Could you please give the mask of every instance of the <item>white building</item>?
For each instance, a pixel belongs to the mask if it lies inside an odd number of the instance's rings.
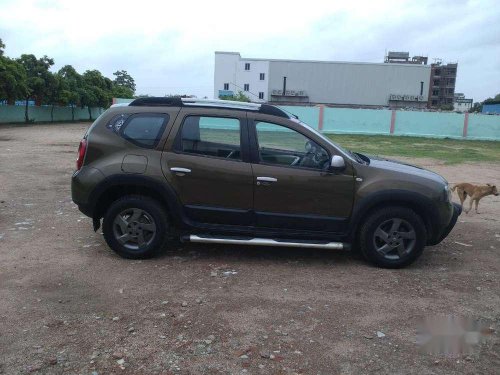
[[[472,108],[473,104],[473,99],[467,99],[463,93],[455,93],[454,96],[454,101],[453,108],[454,106],[454,111],[459,112],[467,112]]]
[[[369,106],[414,107],[423,108],[427,106],[431,68],[429,65],[413,64],[343,62],[242,58],[238,52],[215,52],[214,98],[236,94],[241,91],[253,102],[265,101],[277,103],[331,104],[345,106]]]

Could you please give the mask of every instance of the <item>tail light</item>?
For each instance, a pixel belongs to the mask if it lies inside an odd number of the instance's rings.
[[[79,170],[80,170],[83,164],[87,148],[87,141],[86,139],[82,139],[79,145],[78,152],[78,156],[76,162],[76,169]]]

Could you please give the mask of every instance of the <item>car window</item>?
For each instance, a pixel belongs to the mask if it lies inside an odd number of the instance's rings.
[[[182,126],[180,139],[176,147],[177,151],[194,154],[236,160],[241,160],[240,127],[240,120],[233,118],[214,117],[202,116],[187,116],[184,120]]]
[[[322,147],[302,134],[285,126],[264,122],[256,122],[256,129],[259,148],[259,158],[261,162],[266,164],[306,168],[323,169],[327,168],[329,163],[329,153]]]
[[[122,131],[121,133],[124,138],[141,147],[151,148],[155,146],[161,137],[165,126],[169,119],[168,114],[143,114],[139,115],[135,115],[131,116],[122,127]]]

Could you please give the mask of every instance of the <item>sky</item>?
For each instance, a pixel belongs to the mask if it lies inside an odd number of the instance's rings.
[[[54,71],[67,64],[72,65],[81,73],[89,69],[97,69],[110,78],[115,71],[125,69],[136,80],[137,94],[163,95],[170,94],[191,94],[200,97],[213,97],[214,51],[235,51],[248,58],[301,59],[342,61],[383,62],[385,51],[408,51],[412,55],[427,55],[431,63],[435,57],[447,62],[458,62],[456,92],[463,92],[469,98],[480,101],[500,93],[500,8],[496,0],[472,1],[453,0],[425,1],[338,1],[330,0],[286,1],[258,0],[236,1],[188,1],[36,0],[0,0],[0,37],[6,45],[5,54],[10,57],[17,57],[24,53],[32,53],[39,57],[46,55],[55,59]]]

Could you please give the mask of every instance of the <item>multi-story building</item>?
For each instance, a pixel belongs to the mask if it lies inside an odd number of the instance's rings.
[[[439,60],[438,62],[431,64],[431,70],[429,100],[429,108],[437,108],[445,106],[449,107],[453,107],[458,64],[456,63],[442,64]]]
[[[462,93],[455,93],[454,98],[454,104],[453,102],[454,111],[459,112],[466,112],[470,110],[472,108],[473,104],[473,99],[469,99],[464,97],[466,96]]]
[[[251,58],[242,58],[238,52],[215,52],[214,98],[235,95],[240,91],[252,101],[259,102],[264,101],[281,104],[326,104],[334,106],[365,107],[398,107],[427,108],[431,67],[422,62],[407,63],[403,62],[374,63],[296,60],[286,60]]]

